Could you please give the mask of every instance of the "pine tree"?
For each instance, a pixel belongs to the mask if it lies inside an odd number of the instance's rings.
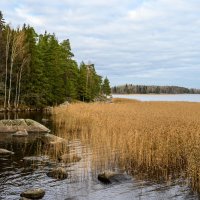
[[[39,47],[39,43],[38,41],[39,37],[35,31],[33,27],[28,26],[24,26],[26,33],[27,37],[27,41],[29,48],[30,61],[29,66],[24,73],[26,74],[24,79],[22,80],[23,84],[22,90],[23,102],[28,105],[31,106],[42,107],[46,105],[47,105],[46,94],[46,83],[48,82],[43,73],[44,67],[42,51]]]
[[[60,44],[61,49],[62,61],[62,65],[63,75],[65,94],[65,98],[68,100],[73,99],[77,99],[78,97],[78,76],[79,71],[77,63],[72,59],[74,55],[71,51],[71,47],[69,39],[65,40]]]
[[[87,71],[86,66],[84,62],[81,62],[79,72],[79,80],[78,78],[79,82],[78,80],[79,89],[78,87],[79,99],[82,101],[89,101],[89,97],[87,85]]]
[[[70,99],[77,99],[88,102],[99,96],[102,90],[102,77],[97,74],[95,68],[94,64],[87,64],[81,63],[79,68],[77,62],[73,59],[74,55],[72,52],[69,39],[64,40],[60,43],[54,34],[45,33],[39,35],[35,32],[34,28],[28,25],[24,24],[22,28],[13,29],[8,25],[4,24],[2,13],[0,11],[0,57],[1,55],[0,64],[0,103],[5,102],[5,107],[11,107],[14,105],[16,109],[21,104],[36,107],[42,107],[50,105],[56,105]],[[105,87],[110,88],[108,78],[105,82]],[[108,88],[106,93],[110,93]]]
[[[103,82],[102,88],[103,94],[108,95],[112,94],[111,93],[110,83],[107,77],[106,77]]]

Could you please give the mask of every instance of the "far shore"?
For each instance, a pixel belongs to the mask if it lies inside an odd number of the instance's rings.
[[[143,94],[137,93],[139,94],[111,94],[114,95],[121,95],[128,96],[126,95],[131,96],[135,96],[135,95],[139,96],[137,95],[146,96],[152,95],[153,97],[153,95],[157,96],[164,95],[168,96],[175,95],[200,95],[200,94],[190,94],[186,93],[180,94],[169,94],[163,93],[157,94],[153,93]]]
[[[154,101],[171,102],[200,102],[200,94],[154,94],[156,93],[152,94],[153,93],[149,94],[112,94],[112,97],[115,98],[120,98],[133,99],[141,101]]]

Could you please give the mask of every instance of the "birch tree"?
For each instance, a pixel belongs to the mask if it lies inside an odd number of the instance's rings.
[[[28,55],[24,57],[22,62],[19,68],[17,75],[16,86],[14,106],[17,110],[18,109],[20,100],[21,85],[22,73],[25,66],[26,65],[30,62],[30,55]]]
[[[8,97],[8,109],[12,108],[11,107],[11,96],[12,84],[13,68],[15,62],[17,57],[23,55],[25,50],[25,33],[24,31],[20,31],[18,30],[17,32],[13,32],[13,37],[11,49],[11,54],[10,58],[11,62],[10,67],[9,82]]]
[[[7,104],[7,87],[8,71],[8,63],[9,53],[11,38],[11,31],[9,26],[7,26],[7,30],[6,45],[6,52],[5,67],[5,79],[4,88],[5,86],[4,91],[4,107],[6,110]]]

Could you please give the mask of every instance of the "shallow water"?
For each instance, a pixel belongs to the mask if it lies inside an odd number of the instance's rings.
[[[141,101],[171,101],[188,102],[200,102],[200,94],[171,94],[173,95],[168,94],[162,95],[164,94],[157,94],[159,95],[153,94],[140,94],[128,95],[112,94],[113,98],[120,98],[133,99]]]
[[[106,168],[104,164],[96,162],[95,168],[92,162],[93,150],[89,145],[83,144],[79,138],[74,138],[74,140],[69,142],[69,147],[70,153],[75,153],[82,158],[80,162],[65,165],[69,174],[69,178],[65,180],[56,180],[49,177],[46,174],[49,170],[55,166],[63,166],[63,164],[52,159],[46,160],[47,158],[32,162],[26,161],[28,162],[23,161],[23,157],[32,156],[45,155],[44,151],[40,151],[39,145],[36,141],[36,136],[32,135],[27,138],[12,138],[11,135],[0,133],[0,148],[5,148],[15,152],[14,156],[0,157],[0,200],[18,200],[21,192],[32,187],[40,187],[45,189],[46,193],[43,199],[46,200],[85,200],[89,199],[102,200],[102,199],[107,200],[111,199],[124,200],[134,199],[143,200],[187,199],[198,199],[197,195],[191,193],[191,190],[185,186],[181,186],[181,183],[177,182],[171,185],[163,184],[158,184],[137,179],[133,177],[130,179],[107,185],[103,184],[97,180],[97,175],[106,169],[120,171],[116,163],[111,162],[109,169]],[[38,117],[39,121],[43,118],[41,112]],[[53,126],[50,124],[44,124],[50,127]],[[30,118],[32,116],[26,116]]]

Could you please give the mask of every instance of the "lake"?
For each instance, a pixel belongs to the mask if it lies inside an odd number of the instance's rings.
[[[113,199],[120,200],[144,199],[142,200],[179,199],[198,199],[198,195],[192,193],[189,187],[183,185],[177,181],[170,185],[165,183],[161,184],[155,183],[150,181],[146,181],[132,177],[131,179],[107,185],[103,184],[97,179],[98,173],[99,173],[105,170],[105,164],[98,162],[93,167],[93,148],[88,144],[83,143],[78,135],[73,136],[73,138],[69,143],[69,151],[74,153],[75,152],[82,158],[81,161],[65,166],[68,170],[69,178],[65,180],[56,180],[49,177],[46,174],[52,167],[57,166],[62,164],[53,160],[34,162],[25,162],[22,158],[29,156],[40,156],[44,154],[39,143],[35,142],[35,137],[21,138],[14,138],[8,134],[0,133],[0,148],[5,148],[15,152],[14,156],[0,157],[0,200],[18,200],[21,192],[32,187],[40,187],[45,189],[46,193],[43,200],[109,200]],[[19,118],[23,116],[27,118],[33,118],[50,128],[52,128],[54,124],[51,117],[42,113],[30,113],[20,115]],[[111,155],[109,162],[110,169],[121,170],[112,158]],[[43,123],[41,118],[48,118],[50,121]],[[58,134],[60,130],[55,128],[53,134]],[[113,154],[116,152],[108,152],[108,154]]]
[[[157,94],[134,94],[126,95],[116,94],[112,94],[113,98],[120,98],[133,99],[141,101],[172,101],[189,102],[200,102],[200,94]]]

